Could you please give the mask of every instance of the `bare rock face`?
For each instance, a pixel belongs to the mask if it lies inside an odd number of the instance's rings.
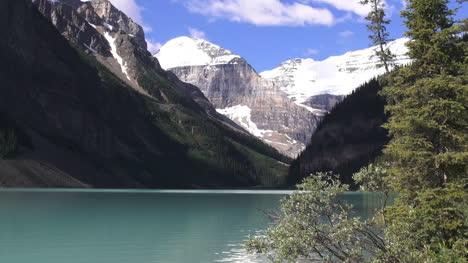
[[[243,58],[205,40],[185,37],[181,37],[172,40],[165,45],[156,56],[160,62],[162,67],[174,73],[180,80],[197,86],[217,109],[221,113],[227,116],[252,134],[289,156],[296,156],[304,149],[321,116],[313,113],[305,108],[295,104],[279,88],[275,83],[260,77],[257,73]]]
[[[110,46],[106,39],[102,35],[98,34],[96,30],[85,18],[86,17],[94,23],[99,24],[103,22],[92,10],[85,8],[76,8],[83,3],[76,1],[69,0],[64,3],[53,3],[47,0],[37,0],[36,4],[40,12],[45,16],[49,18],[56,27],[66,38],[74,43],[80,43],[87,48],[104,56],[105,57],[109,57],[113,55],[110,52]]]
[[[316,95],[312,96],[304,102],[304,104],[312,108],[327,111],[331,111],[334,107],[335,105],[342,101],[345,97],[344,95],[319,94],[321,95]]]
[[[93,0],[89,2],[94,9],[94,11],[102,20],[113,28],[117,28],[121,31],[126,33],[132,37],[135,43],[141,48],[145,50],[147,49],[147,42],[146,44],[143,28],[122,12],[117,9],[107,0]]]

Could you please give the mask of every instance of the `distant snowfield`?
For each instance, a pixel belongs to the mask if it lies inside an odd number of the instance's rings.
[[[372,47],[366,49],[348,52],[340,56],[333,56],[321,61],[316,61],[310,58],[304,59],[296,59],[283,62],[278,68],[260,73],[263,78],[271,80],[277,83],[282,91],[286,93],[290,99],[301,105],[305,102],[312,96],[324,94],[341,95],[348,95],[357,87],[376,76],[383,74],[386,70],[377,67],[379,61],[375,54],[376,47]],[[391,42],[387,45],[394,55],[396,54],[395,65],[402,65],[409,64],[410,60],[406,54],[408,50],[405,44],[409,39],[403,38]]]
[[[177,67],[192,66],[221,65],[230,63],[236,58],[240,58],[240,56],[236,55],[229,51],[202,39],[186,37],[179,37],[169,41],[164,45],[162,46],[160,50],[155,56],[159,61],[162,68],[166,70]]]

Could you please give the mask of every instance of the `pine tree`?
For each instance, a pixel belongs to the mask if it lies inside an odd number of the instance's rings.
[[[386,229],[386,236],[391,247],[390,255],[402,255],[405,262],[424,261],[424,256],[432,262],[459,262],[457,258],[462,258],[468,241],[467,205],[468,144],[468,94],[467,53],[466,44],[460,34],[461,26],[456,24],[453,18],[456,10],[449,9],[447,0],[409,0],[406,11],[401,12],[408,29],[406,35],[411,39],[407,45],[412,64],[391,73],[390,78],[391,85],[383,90],[389,102],[387,109],[391,116],[389,121],[385,126],[393,138],[387,146],[385,153],[391,163],[386,180],[399,195],[397,203],[387,210],[388,225]]]
[[[368,5],[372,9],[366,17],[369,22],[367,26],[368,30],[372,33],[368,36],[371,40],[373,45],[378,45],[378,48],[375,53],[379,59],[381,63],[379,66],[383,66],[388,74],[393,63],[394,57],[387,45],[389,40],[389,34],[387,31],[386,27],[390,22],[390,20],[385,18],[385,5],[382,0],[363,0],[359,2],[363,5]]]
[[[393,183],[397,190],[407,190],[411,192],[423,188],[441,186],[460,177],[468,171],[467,135],[468,131],[468,94],[466,68],[464,61],[465,54],[459,34],[460,26],[455,26],[452,17],[455,11],[447,7],[447,0],[411,0],[402,15],[408,28],[406,35],[412,39],[408,44],[409,55],[413,60],[413,64],[399,70],[392,75],[392,85],[383,91],[390,103],[387,109],[391,115],[390,121],[385,126],[393,137],[385,152],[392,157],[393,165],[392,173],[394,177]]]

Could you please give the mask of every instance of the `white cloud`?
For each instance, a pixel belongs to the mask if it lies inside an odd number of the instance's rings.
[[[148,51],[152,54],[154,54],[158,52],[162,46],[162,44],[158,42],[153,42],[152,40],[146,39],[147,44],[148,48]]]
[[[342,11],[351,12],[362,17],[365,17],[370,12],[370,8],[368,5],[364,5],[360,4],[360,0],[308,0],[305,2],[314,3],[321,3],[330,5],[337,9]],[[387,3],[387,1],[383,0],[383,3],[387,12],[393,12],[394,6]],[[404,1],[406,0],[402,0],[400,1]]]
[[[297,2],[291,3],[284,3],[279,0],[185,0],[184,2],[189,11],[207,16],[213,19],[227,19],[236,22],[243,22],[263,26],[300,26],[316,24],[327,25],[332,25],[335,21],[333,14],[328,10],[324,8],[315,8],[309,5]]]
[[[349,37],[355,34],[353,33],[355,32],[348,30],[340,32],[339,31],[339,36],[344,37]]]
[[[408,4],[407,0],[401,0],[401,2],[402,8],[406,8]]]
[[[308,2],[323,3],[331,5],[337,9],[343,11],[353,12],[354,13],[360,16],[365,16],[369,13],[370,9],[369,7],[364,5],[360,4],[360,0],[308,0]]]
[[[146,33],[152,32],[152,28],[149,26],[144,24],[142,14],[143,8],[139,5],[137,4],[135,0],[110,0],[113,5],[124,13],[137,23],[141,25]]]
[[[145,33],[151,33],[152,31],[152,27],[144,24],[140,24],[142,27]]]
[[[307,55],[315,55],[319,53],[319,50],[315,49],[307,49],[306,54]]]
[[[117,8],[133,19],[134,21],[138,23],[142,23],[143,22],[142,15],[142,8],[134,1],[136,0],[110,0],[111,3]]]
[[[203,39],[207,40],[206,35],[206,33],[196,28],[189,27],[188,29],[191,37],[196,38]]]

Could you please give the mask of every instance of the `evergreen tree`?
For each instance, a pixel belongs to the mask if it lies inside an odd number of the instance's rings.
[[[461,26],[456,24],[453,18],[456,10],[449,9],[447,0],[409,0],[406,11],[401,12],[408,29],[406,35],[412,39],[407,45],[412,64],[393,72],[389,78],[393,85],[384,89],[384,93],[388,99],[387,109],[391,115],[390,120],[385,126],[393,137],[386,149],[385,153],[391,164],[388,170],[387,181],[393,189],[399,193],[399,199],[395,205],[387,209],[388,224],[385,229],[387,241],[391,244],[388,255],[394,256],[398,254],[402,262],[464,262],[468,240],[467,204],[468,142],[468,80],[467,75],[466,44],[460,34]]]
[[[376,55],[379,59],[381,63],[379,66],[383,66],[388,74],[390,67],[393,64],[394,56],[391,52],[386,46],[389,40],[389,34],[387,31],[386,27],[390,22],[390,20],[385,18],[385,5],[382,0],[363,0],[359,2],[363,5],[368,5],[372,9],[366,17],[369,22],[367,26],[368,30],[372,33],[368,36],[371,40],[373,45],[378,45],[378,49],[376,51]]]
[[[468,131],[468,92],[466,70],[464,59],[466,51],[459,36],[460,26],[454,26],[453,16],[455,12],[447,7],[447,0],[409,0],[406,10],[401,13],[409,30],[405,34],[412,39],[408,44],[409,55],[413,60],[412,65],[402,68],[393,74],[391,80],[393,85],[383,90],[389,101],[387,108],[391,115],[390,120],[385,126],[393,137],[386,150],[386,154],[392,158],[393,164],[391,171],[393,187],[398,191],[414,192],[425,188],[442,187],[445,183],[454,181],[465,175],[468,170],[468,155],[467,151]]]

